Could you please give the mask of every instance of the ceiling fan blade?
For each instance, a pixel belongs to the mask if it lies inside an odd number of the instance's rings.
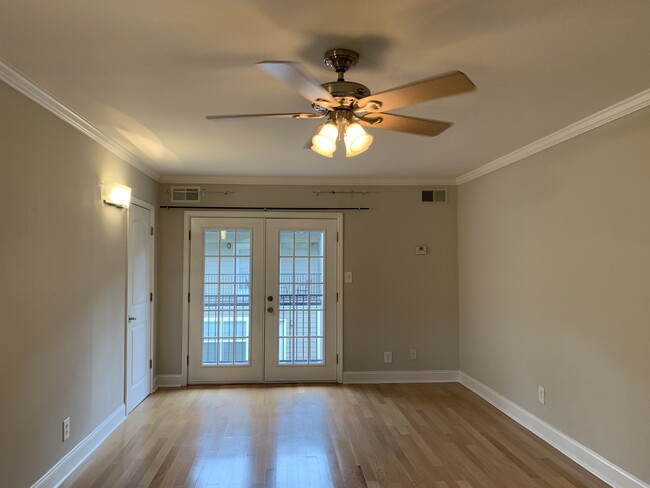
[[[305,98],[311,102],[328,101],[330,106],[338,106],[338,102],[332,97],[330,93],[326,90],[315,80],[301,69],[299,68],[298,63],[278,61],[265,61],[257,63],[259,67],[272,76],[282,81],[297,91]]]
[[[230,115],[209,115],[204,117],[208,120],[225,120],[229,119],[252,118],[258,118],[262,117],[269,118],[283,118],[306,119],[313,119],[322,118],[326,115],[310,113],[275,113],[273,114],[252,114]]]
[[[412,117],[386,113],[369,113],[359,119],[359,123],[365,126],[395,131],[421,135],[432,137],[438,135],[453,125],[447,122],[423,119]]]
[[[360,109],[374,112],[391,110],[409,105],[415,104],[476,89],[476,87],[463,72],[453,71],[448,73],[416,82],[372,95],[360,99],[357,104]]]

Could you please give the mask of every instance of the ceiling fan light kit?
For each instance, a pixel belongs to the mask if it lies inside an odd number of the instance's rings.
[[[346,81],[343,76],[359,60],[359,55],[351,50],[338,48],[327,51],[324,56],[324,64],[337,73],[337,80],[320,84],[299,68],[295,62],[265,61],[257,64],[266,72],[290,86],[311,102],[313,113],[287,113],[232,115],[215,115],[205,116],[210,120],[258,117],[309,119],[327,117],[328,121],[320,126],[313,136],[311,149],[320,155],[331,158],[336,150],[337,141],[343,140],[346,148],[346,157],[353,157],[366,151],[373,142],[373,136],[367,133],[362,126],[371,127],[432,137],[438,135],[451,126],[450,122],[422,119],[389,113],[385,111],[477,89],[463,72],[454,71],[382,92],[373,95],[367,87],[359,83]]]
[[[354,122],[347,125],[345,132],[344,138],[346,149],[346,157],[355,156],[364,152],[369,148],[373,140],[373,136],[365,132],[361,125],[356,122]]]
[[[360,154],[366,151],[370,146],[373,140],[372,135],[368,134],[359,123],[353,120],[352,111],[340,110],[330,114],[330,120],[320,126],[312,138],[312,144],[311,149],[315,152],[326,157],[332,157],[337,148],[337,141],[343,140],[346,148],[346,157],[352,157]]]
[[[314,136],[312,138],[312,144],[311,149],[315,152],[324,156],[331,158],[336,149],[336,145],[339,134],[339,129],[333,122],[328,122],[321,125]]]

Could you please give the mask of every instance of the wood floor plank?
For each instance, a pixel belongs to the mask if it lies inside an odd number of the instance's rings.
[[[608,486],[461,385],[448,384],[339,385],[280,385],[214,386],[159,390],[143,402],[62,486],[66,488],[178,487],[213,488],[603,488]]]

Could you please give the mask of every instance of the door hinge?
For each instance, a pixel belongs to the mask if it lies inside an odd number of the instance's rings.
[[[150,230],[150,235],[153,236],[154,234],[154,227],[152,226]]]
[[[150,358],[149,365],[150,369],[152,369],[152,361]]]
[[[190,294],[188,291],[188,297],[187,298],[189,304],[190,301]]]
[[[336,235],[336,242],[339,242],[339,232],[337,232]]]
[[[189,365],[189,354],[186,358],[186,365],[190,366]]]
[[[191,240],[191,229],[189,232],[188,239]]]
[[[150,302],[153,302],[153,294],[154,293],[150,292]]]
[[[337,291],[336,296],[336,302],[340,301],[339,300],[339,294]]]
[[[336,364],[339,364],[339,356],[340,355],[336,354]]]

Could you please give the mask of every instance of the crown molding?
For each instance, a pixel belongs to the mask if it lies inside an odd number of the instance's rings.
[[[230,176],[177,176],[167,175],[160,178],[160,183],[175,184],[216,184],[239,185],[275,185],[290,186],[294,185],[307,186],[320,186],[324,185],[341,186],[455,186],[457,181],[453,178],[410,178],[352,177],[252,177]]]
[[[276,177],[220,176],[189,176],[161,175],[113,139],[102,132],[21,73],[0,57],[0,79],[18,91],[112,152],[130,165],[159,182],[171,184],[218,184],[241,185],[295,185],[312,186],[325,185],[348,186],[450,186],[461,185],[533,155],[641,109],[650,106],[650,88],[536,141],[455,178],[344,177]]]
[[[650,88],[587,117],[564,128],[482,166],[458,177],[455,181],[457,185],[461,185],[533,155],[568,140],[646,107],[650,105]]]
[[[121,159],[145,174],[156,180],[160,179],[160,174],[155,171],[114,140],[102,132],[87,121],[55,98],[0,57],[0,79],[19,92],[29,98],[67,123],[109,150]]]

